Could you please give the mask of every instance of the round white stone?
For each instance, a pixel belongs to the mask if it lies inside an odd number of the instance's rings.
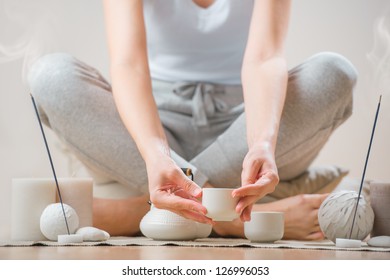
[[[390,236],[377,236],[368,240],[367,244],[370,246],[377,247],[390,247]]]
[[[93,227],[82,227],[84,228],[79,228],[76,232],[76,234],[78,234],[82,235],[84,241],[104,241],[109,239],[110,237],[109,233],[106,232],[106,231]]]
[[[83,241],[83,236],[79,234],[73,234],[67,235],[69,234],[66,234],[62,235],[58,235],[58,243],[64,244],[71,243],[82,243]]]
[[[343,248],[360,248],[361,246],[361,240],[350,239],[336,238],[336,247]]]
[[[40,228],[43,235],[48,239],[53,241],[57,241],[57,236],[62,235],[68,234],[68,233],[61,204],[59,203],[55,203],[47,206],[42,213],[40,219]],[[79,218],[75,210],[70,206],[66,204],[63,204],[64,210],[67,220],[70,234],[74,234],[79,225]]]

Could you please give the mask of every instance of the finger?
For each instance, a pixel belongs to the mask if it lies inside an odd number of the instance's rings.
[[[240,199],[236,206],[236,211],[237,213],[241,213],[249,206],[254,204],[258,199],[258,197],[256,196],[247,196]]]
[[[323,202],[328,196],[330,194],[312,194],[311,197],[312,197],[311,201],[312,203],[312,207],[315,208],[319,208]]]
[[[185,191],[194,197],[199,198],[202,196],[202,189],[194,182],[188,178],[183,175],[182,176],[182,180],[183,180],[179,186],[183,188],[184,192]]]
[[[278,177],[275,173],[271,172],[269,172],[263,175],[262,175],[260,179],[254,183],[252,184],[244,185],[241,187],[233,191],[233,196],[238,196],[257,195],[263,195],[263,196],[268,193],[273,191],[275,187],[278,182]],[[265,187],[266,189],[262,191],[260,191],[260,189]],[[264,193],[262,192],[267,191]]]
[[[169,194],[163,191],[158,192],[151,196],[151,200],[154,205],[158,208],[165,209],[175,212],[177,211],[188,210],[204,215],[207,213],[207,209],[203,205],[197,201],[180,197],[173,194]]]
[[[192,200],[197,201],[199,201],[196,198],[189,194],[185,191],[181,189],[177,190],[172,193],[177,196],[179,196],[183,198]]]
[[[240,216],[241,220],[242,221],[244,222],[252,220],[251,219],[251,213],[253,205],[252,203],[251,205],[250,205],[243,210]]]
[[[243,169],[241,175],[242,181],[242,185],[246,185],[255,183],[257,179],[257,177],[260,171],[261,167],[261,162],[259,161],[252,161],[251,164],[245,164],[243,167]]]
[[[236,189],[232,192],[232,196],[235,197],[257,196],[263,196],[270,192],[271,187],[268,185],[260,185],[256,183],[257,184],[254,184],[243,186],[237,189]]]
[[[327,199],[325,198],[329,198],[327,197],[331,194],[329,193],[324,193],[326,194],[321,194],[320,201],[320,205]]]
[[[196,221],[200,223],[204,223],[212,225],[216,224],[215,223],[212,219],[204,215],[201,215],[192,211],[184,210],[178,212],[176,213],[188,219]]]

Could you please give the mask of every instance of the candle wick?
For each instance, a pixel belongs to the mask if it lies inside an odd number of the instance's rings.
[[[63,214],[67,230],[68,235],[70,235],[70,232],[66,215],[60,190],[55,170],[50,151],[46,138],[42,124],[37,107],[33,95],[30,93],[31,98],[35,111],[39,124],[40,128],[44,141],[47,152],[49,159],[51,167],[55,181],[58,194]]]

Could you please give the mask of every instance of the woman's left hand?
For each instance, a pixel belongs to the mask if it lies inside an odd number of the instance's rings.
[[[264,143],[251,146],[243,162],[243,168],[241,178],[242,186],[234,191],[232,195],[240,198],[235,210],[240,213],[240,217],[243,222],[251,220],[250,219],[252,207],[255,202],[269,193],[273,192],[279,181],[277,169],[275,161],[274,152],[270,144]]]

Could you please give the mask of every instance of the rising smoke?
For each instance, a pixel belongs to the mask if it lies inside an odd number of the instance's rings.
[[[386,15],[378,18],[375,22],[374,27],[374,42],[372,50],[367,54],[367,58],[370,63],[372,67],[372,72],[373,76],[372,79],[373,89],[375,93],[390,96],[390,31],[390,16]]]
[[[6,63],[12,61],[19,60],[23,61],[21,73],[24,82],[26,79],[26,75],[29,68],[38,57],[50,51],[54,44],[51,38],[55,28],[54,13],[51,11],[57,0],[0,0],[0,63]]]

